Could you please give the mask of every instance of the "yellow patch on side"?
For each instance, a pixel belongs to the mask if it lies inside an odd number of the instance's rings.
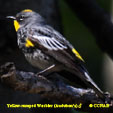
[[[18,20],[14,20],[14,26],[16,31],[18,31],[18,30],[20,27],[19,23],[16,21]]]
[[[30,9],[26,9],[21,12],[34,12]]]
[[[78,52],[73,48],[72,51],[76,56],[78,58],[84,62],[83,58],[82,58]]]
[[[27,38],[25,46],[28,47],[34,47],[34,44],[28,39]]]

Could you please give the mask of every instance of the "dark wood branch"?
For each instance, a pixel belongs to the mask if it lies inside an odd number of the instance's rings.
[[[92,89],[84,89],[76,88],[66,84],[62,81],[61,80],[57,74],[56,77],[52,78],[46,78],[42,76],[38,76],[35,74],[31,72],[25,72],[16,70],[15,65],[12,63],[6,63],[6,64],[0,67],[0,80],[2,84],[4,84],[9,87],[13,88],[13,89],[22,91],[35,94],[39,94],[43,97],[52,100],[56,100],[60,103],[65,104],[78,104],[82,103],[82,107],[80,110],[79,108],[76,110],[89,111],[97,111],[97,109],[89,108],[89,104],[93,104],[98,103],[105,104],[110,103],[110,109],[113,109],[113,98],[107,95],[105,100],[108,100],[105,102],[102,100],[98,98],[98,97]],[[108,110],[108,109],[104,109],[104,110]],[[102,109],[101,110],[102,112]]]
[[[96,0],[65,0],[72,9],[74,12],[78,17],[89,29],[93,34],[96,37],[94,37],[96,40],[98,44],[98,45],[101,49],[102,50],[107,53],[113,58],[113,25],[111,19],[110,14],[104,11],[104,9],[99,6],[96,2]]]

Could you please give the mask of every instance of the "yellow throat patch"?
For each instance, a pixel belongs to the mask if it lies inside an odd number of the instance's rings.
[[[34,47],[34,44],[28,39],[27,38],[25,46],[28,48],[30,47]]]
[[[18,20],[14,20],[14,26],[16,31],[18,31],[18,30],[20,27],[19,23],[16,21]]]
[[[78,52],[73,48],[72,51],[76,56],[78,58],[84,62],[83,58],[82,58]]]

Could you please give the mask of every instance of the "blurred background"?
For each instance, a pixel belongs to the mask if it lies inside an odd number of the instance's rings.
[[[10,20],[6,20],[5,21],[4,16],[10,15],[14,15],[24,9],[31,9],[35,11],[40,13],[46,20],[48,23],[64,35],[74,46],[79,52],[85,61],[86,66],[90,74],[93,79],[103,91],[108,91],[113,93],[112,74],[112,66],[113,68],[112,60],[106,55],[102,52],[96,43],[95,39],[93,35],[90,30],[83,23],[73,11],[69,6],[66,1],[67,0],[9,0],[11,1],[5,0],[0,0],[0,65],[1,65],[8,61],[13,62],[16,64],[17,69],[27,71],[32,71],[36,72],[37,70],[32,67],[28,64],[20,50],[18,49],[16,39],[16,33],[13,26],[13,22]],[[23,104],[38,103],[53,103],[49,101],[44,99],[42,99],[39,95],[33,94],[27,94],[23,92],[15,91],[9,88],[8,88],[2,84],[0,84],[0,113],[8,113],[12,112],[12,109],[7,109],[6,104],[8,103],[15,104],[19,104],[25,103]],[[112,4],[113,4],[112,0],[91,0],[96,2],[100,7],[104,9],[105,12],[111,15],[112,15]],[[15,112],[19,113],[21,112],[25,113],[38,112],[51,112],[51,110],[45,110],[45,111],[37,109],[33,110],[25,109],[15,109],[14,113]],[[73,110],[61,109],[60,109],[60,112],[77,112]],[[54,109],[56,110],[52,110],[52,112],[59,112],[59,110]]]

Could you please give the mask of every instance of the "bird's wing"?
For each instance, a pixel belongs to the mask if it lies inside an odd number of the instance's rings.
[[[68,48],[66,47],[68,46],[64,45],[57,40],[53,37],[49,38],[51,37],[45,36],[40,36],[34,35],[33,38],[37,40],[39,44],[43,45],[44,47],[51,51],[53,50],[54,51],[63,50]]]
[[[43,52],[43,49],[45,53],[53,57],[58,61],[63,62],[65,60],[73,62],[77,62],[75,61],[80,62],[78,61],[82,62],[84,61],[80,55],[67,40],[59,33],[52,28],[50,27],[40,27],[32,29],[32,34],[30,29],[29,37],[28,35],[30,41],[31,40],[35,45],[36,47],[36,45],[40,47]],[[45,50],[46,48],[46,52]],[[63,58],[65,59],[62,59]]]

